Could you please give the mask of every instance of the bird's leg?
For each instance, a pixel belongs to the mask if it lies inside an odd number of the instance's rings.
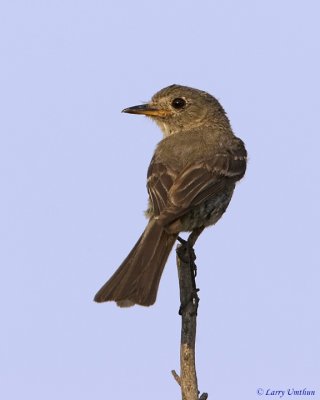
[[[191,233],[188,238],[188,242],[192,258],[193,262],[193,266],[194,278],[197,276],[197,267],[194,261],[196,260],[196,256],[193,248],[196,241],[204,229],[204,227],[199,227],[201,228],[195,228]],[[194,285],[195,283],[195,279],[192,280],[194,280]]]
[[[204,229],[204,227],[198,227],[200,228],[195,228],[191,233],[188,238],[189,243],[193,246]]]
[[[189,236],[187,241],[188,245],[190,261],[192,261],[190,263],[193,270],[193,277],[194,287],[196,286],[195,283],[195,278],[197,275],[197,267],[195,263],[196,257],[194,249],[194,245],[199,236],[202,232],[204,228],[205,227],[200,227],[202,228],[197,228],[193,230],[191,234]]]
[[[204,228],[195,228],[189,236],[187,240],[185,240],[178,236],[178,240],[181,244],[177,249],[177,255],[182,263],[189,267],[191,286],[191,293],[190,297],[185,304],[180,304],[179,314],[181,315],[184,309],[190,301],[195,305],[195,314],[198,308],[199,298],[197,293],[199,290],[196,286],[195,278],[197,274],[197,267],[195,263],[196,257],[195,252],[193,247],[197,239]]]

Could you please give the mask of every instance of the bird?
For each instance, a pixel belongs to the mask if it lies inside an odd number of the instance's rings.
[[[146,228],[129,254],[112,276],[101,288],[93,298],[97,302],[115,301],[119,307],[129,307],[133,305],[150,306],[155,303],[162,272],[172,249],[181,232],[200,232],[205,228],[216,223],[222,216],[226,210],[232,197],[236,184],[245,174],[247,163],[247,152],[243,141],[234,134],[226,113],[219,101],[207,92],[186,86],[174,84],[157,91],[149,102],[124,109],[124,113],[148,116],[159,126],[163,134],[163,138],[157,145],[147,172],[148,209],[145,213],[148,219]]]

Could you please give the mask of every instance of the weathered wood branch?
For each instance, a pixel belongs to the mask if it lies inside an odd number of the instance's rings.
[[[180,352],[180,377],[174,370],[172,373],[175,379],[181,388],[182,400],[206,400],[208,396],[205,392],[199,398],[195,359],[195,347],[197,320],[197,315],[199,299],[195,282],[196,270],[195,260],[196,258],[193,247],[198,237],[203,229],[193,230],[187,241],[177,238],[181,242],[177,247],[177,264],[179,281],[180,295],[180,300],[181,304],[179,312],[182,318]]]

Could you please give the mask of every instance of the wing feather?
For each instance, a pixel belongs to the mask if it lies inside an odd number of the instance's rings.
[[[148,170],[148,181],[147,185],[151,203],[153,208],[154,216],[165,225],[169,224],[186,213],[193,207],[202,203],[202,202],[220,195],[227,185],[232,184],[242,178],[245,172],[247,155],[245,148],[241,141],[237,141],[237,147],[218,153],[209,158],[187,164],[181,171],[176,171],[163,162],[153,159]]]

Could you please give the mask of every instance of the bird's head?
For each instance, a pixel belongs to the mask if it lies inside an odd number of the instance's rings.
[[[174,84],[163,89],[156,93],[152,98],[150,102],[140,105],[127,108],[122,111],[126,113],[145,115],[152,118],[160,127],[166,136],[183,131],[187,131],[202,125],[215,123],[215,121],[229,123],[224,110],[216,98],[205,92],[200,90],[184,86]]]

